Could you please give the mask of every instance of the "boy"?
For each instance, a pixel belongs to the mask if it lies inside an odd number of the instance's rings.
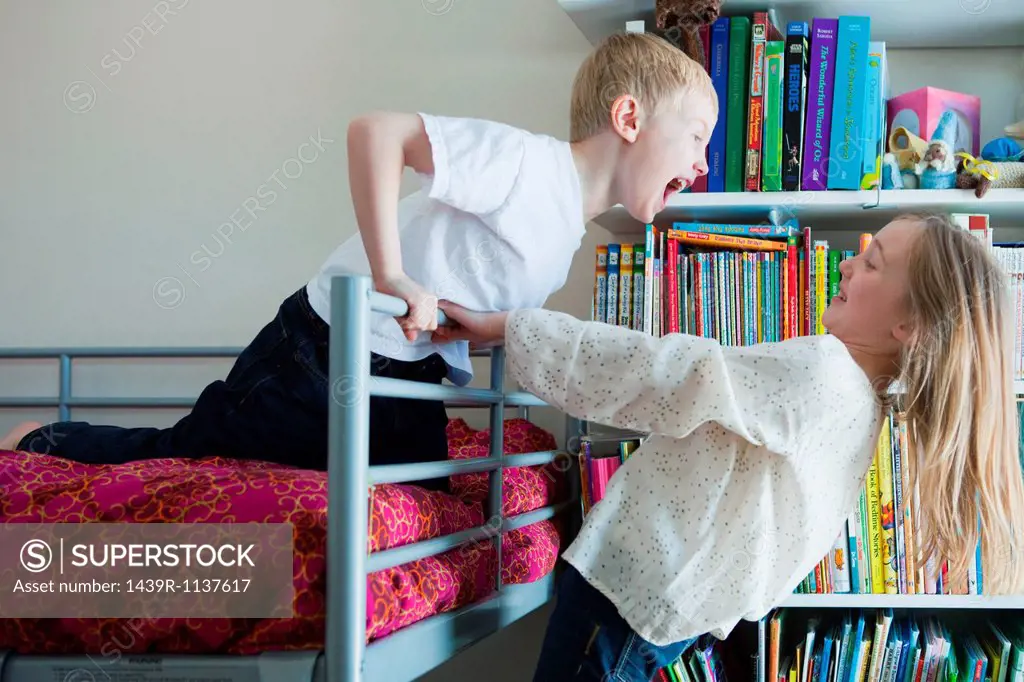
[[[439,297],[482,312],[539,306],[564,283],[588,221],[619,203],[637,220],[649,223],[671,197],[707,171],[703,153],[717,118],[718,103],[708,73],[676,47],[652,35],[627,33],[610,37],[583,62],[573,85],[569,143],[502,124],[474,119],[391,113],[364,115],[351,123],[348,135],[350,185],[359,232],[337,248],[307,285],[284,301],[276,317],[241,354],[225,381],[214,382],[201,393],[191,413],[169,429],[98,426],[80,422],[21,425],[0,442],[0,448],[36,451],[88,463],[118,463],[147,458],[221,456],[263,460],[323,470],[327,460],[329,298],[331,277],[342,272],[371,275],[375,290],[406,300],[410,311],[402,318],[373,314],[370,374],[435,383],[447,378],[459,386],[472,380],[467,342],[434,343],[429,332],[435,329]],[[444,403],[375,397],[371,399],[370,463],[374,465],[440,460],[448,458]],[[407,166],[423,177],[425,185],[420,191],[398,202],[400,177]],[[444,489],[446,479],[423,484]]]

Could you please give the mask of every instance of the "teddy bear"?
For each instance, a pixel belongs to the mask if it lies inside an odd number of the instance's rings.
[[[721,0],[656,0],[655,7],[656,33],[677,46],[690,57],[706,69],[705,51],[699,35],[699,27],[707,25],[711,25],[719,18],[721,9]]]

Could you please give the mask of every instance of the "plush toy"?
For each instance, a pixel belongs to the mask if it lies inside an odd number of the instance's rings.
[[[698,33],[701,26],[713,24],[720,16],[721,0],[656,0],[655,9],[657,33],[677,46],[706,69],[704,48]]]
[[[939,122],[922,159],[916,165],[915,170],[920,179],[920,188],[925,189],[948,189],[956,186],[957,170],[957,162],[954,153],[954,146],[956,142],[957,132],[956,127],[958,122],[954,111],[946,109],[940,117]]]
[[[957,187],[961,189],[974,189],[976,198],[982,198],[990,188],[1024,188],[1024,147],[1011,137],[1001,137],[987,143],[982,150],[981,159],[976,159],[965,152],[957,155],[961,160],[958,167]]]

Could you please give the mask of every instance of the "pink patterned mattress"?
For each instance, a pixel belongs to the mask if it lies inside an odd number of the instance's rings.
[[[0,619],[0,647],[24,654],[96,653],[115,636],[123,653],[215,653],[248,654],[271,650],[321,649],[324,637],[325,559],[327,508],[326,474],[278,465],[218,458],[198,460],[163,459],[116,466],[83,465],[37,454],[0,451],[0,522],[187,522],[216,523],[229,517],[232,522],[291,522],[295,528],[295,615],[288,619]],[[366,639],[370,642],[432,615],[460,608],[490,595],[498,568],[493,542],[465,545],[443,553],[367,575]],[[427,490],[411,484],[383,484],[374,488],[369,529],[370,551],[379,551],[485,524],[486,473],[451,476],[451,494]],[[557,520],[544,520],[502,535],[502,582],[507,584],[528,583],[547,575],[553,568],[563,542]],[[564,478],[553,466],[506,469],[503,480],[503,504],[506,517],[528,512],[565,498]],[[505,421],[504,452],[514,454],[556,449],[554,436],[522,419]],[[449,456],[453,459],[487,457],[489,431],[474,431],[461,418],[449,422]]]

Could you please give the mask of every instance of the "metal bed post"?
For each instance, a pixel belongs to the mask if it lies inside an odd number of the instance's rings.
[[[71,356],[66,353],[60,355],[60,359],[59,369],[60,375],[59,382],[59,395],[58,399],[59,421],[70,421],[70,410],[69,403],[71,396],[71,382],[72,378],[71,365]]]
[[[490,407],[490,433],[489,456],[498,459],[497,465],[489,473],[489,514],[491,522],[496,528],[495,547],[497,565],[495,589],[500,592],[502,588],[501,572],[502,566],[502,543],[505,521],[503,511],[503,482],[504,466],[502,462],[504,447],[504,435],[503,431],[505,402],[504,382],[505,364],[504,348],[499,346],[491,350],[491,390],[501,394],[499,400]]]
[[[331,329],[329,351],[328,493],[326,622],[324,650],[327,682],[359,682],[362,678],[362,665],[365,648],[366,569],[368,521],[369,411],[369,368],[364,365],[369,354],[369,308],[370,280],[364,276],[333,278],[331,290]]]

